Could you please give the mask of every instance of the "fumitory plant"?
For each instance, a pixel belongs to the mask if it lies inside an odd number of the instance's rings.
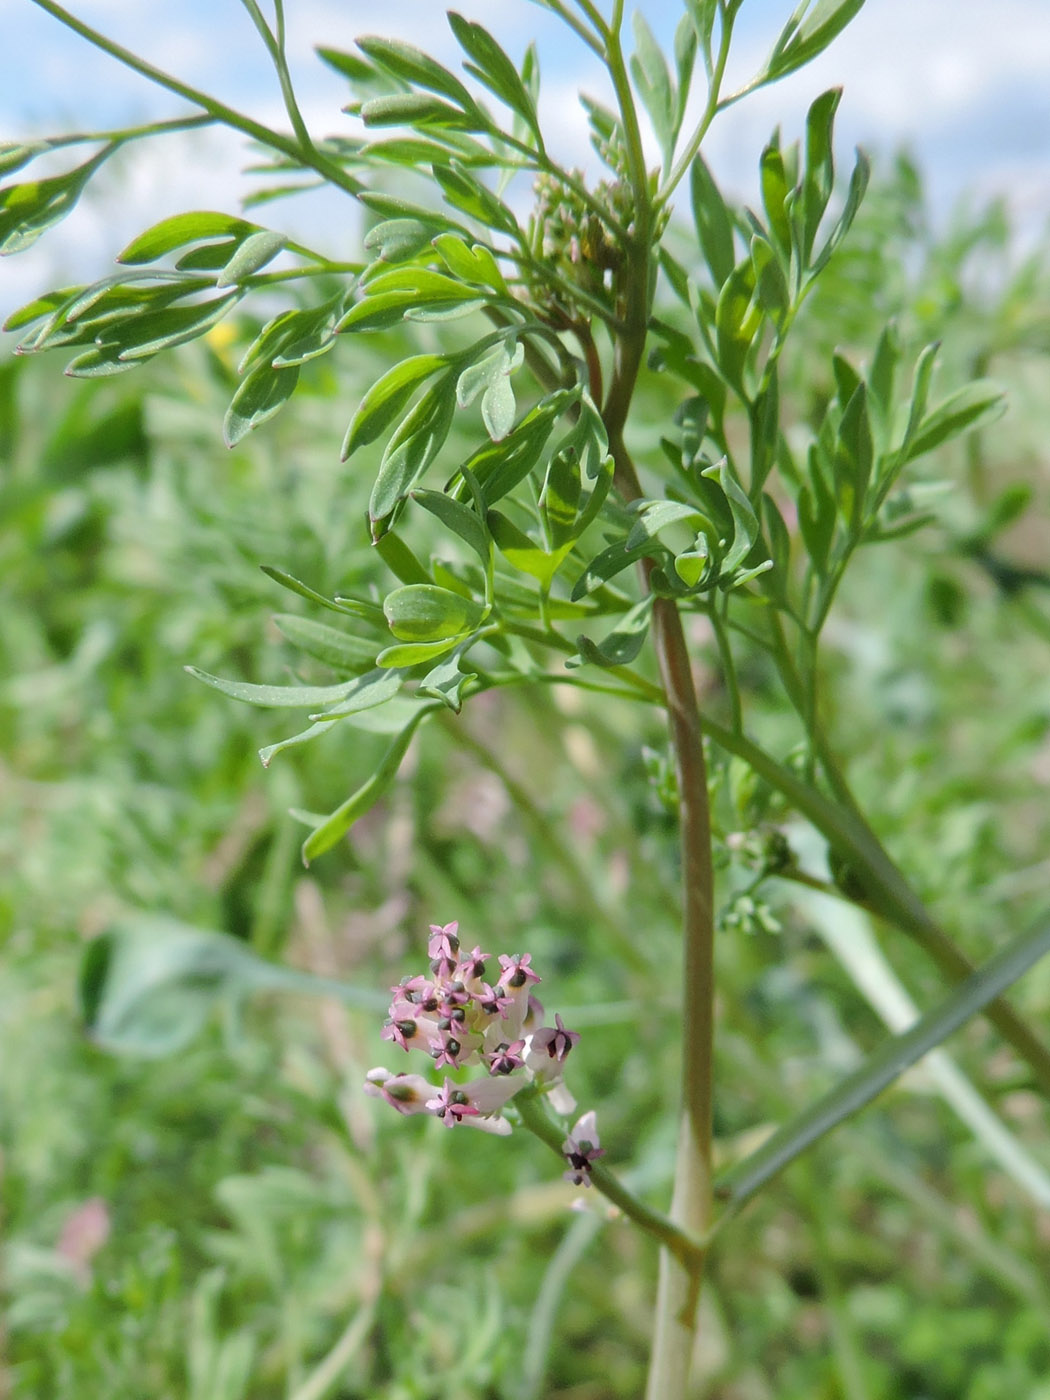
[[[289,124],[273,129],[156,68],[49,0],[32,0],[61,24],[190,106],[167,122],[0,147],[7,174],[66,147],[85,147],[83,164],[0,190],[0,252],[22,251],[69,214],[94,174],[127,143],[214,122],[245,135],[255,147],[253,208],[324,183],[362,212],[363,238],[349,220],[339,261],[243,213],[204,211],[171,216],[133,239],[101,281],[48,292],[7,316],[21,354],[63,349],[74,377],[119,375],[253,307],[265,321],[244,347],[223,433],[232,447],[287,405],[305,368],[356,336],[377,339],[377,373],[345,427],[346,471],[375,473],[359,548],[381,560],[386,584],[333,596],[273,565],[271,579],[331,617],[283,619],[287,639],[332,671],[330,684],[257,685],[187,669],[226,696],[262,706],[302,708],[307,726],[262,748],[263,762],[345,724],[387,737],[387,749],[365,782],[327,815],[304,813],[303,861],[320,858],[395,784],[410,743],[438,718],[453,724],[486,691],[559,685],[666,712],[668,753],[651,755],[654,780],[677,825],[681,857],[680,1082],[651,1086],[677,1117],[676,1179],[666,1215],[629,1188],[601,1146],[594,1105],[577,1118],[562,1072],[578,1033],[532,1008],[529,952],[463,952],[455,923],[432,925],[428,966],[395,987],[384,1034],[393,1054],[419,1049],[419,1071],[371,1070],[365,1088],[401,1113],[430,1113],[450,1128],[526,1126],[552,1148],[575,1185],[595,1187],[660,1247],[648,1400],[686,1396],[705,1256],[737,1212],[779,1172],[977,1012],[988,1016],[1042,1092],[1050,1092],[1050,1052],[1001,994],[1050,947],[1050,931],[1016,937],[976,971],[892,859],[856,801],[826,728],[820,639],[854,556],[929,523],[931,486],[915,465],[940,444],[995,419],[1004,406],[996,386],[977,380],[932,396],[937,344],[913,348],[891,321],[873,344],[832,355],[828,392],[807,416],[780,389],[797,321],[854,220],[868,184],[868,161],[858,152],[844,190],[836,187],[832,137],[840,91],[818,96],[795,143],[775,132],[759,157],[759,201],[742,209],[725,197],[703,155],[706,134],[722,112],[818,56],[858,12],[864,0],[802,0],[744,85],[726,91],[726,67],[742,0],[687,0],[667,56],[640,10],[626,29],[623,0],[537,0],[605,69],[608,93],[582,97],[595,158],[587,170],[564,167],[550,154],[536,49],[513,58],[483,24],[449,12],[462,72],[401,41],[365,36],[352,53],[320,47],[318,58],[346,80],[350,95],[339,134],[319,138],[305,123],[287,66],[284,4],[242,0],[275,69]],[[915,1024],[717,1178],[712,1163],[716,916],[709,761],[724,775],[727,758],[769,797],[769,813],[735,843],[755,879],[720,922],[725,938],[762,911],[754,896],[771,876],[813,885],[853,903],[920,948],[952,987]],[[776,753],[754,739],[739,675],[759,657],[796,717],[792,748]],[[692,675],[696,637],[713,639],[723,692],[702,710]],[[828,870],[817,876],[792,844],[791,812],[823,838]],[[639,423],[633,406],[643,381],[663,394],[665,421]],[[475,433],[468,456],[449,452],[453,429]],[[411,354],[383,357],[418,335]]]

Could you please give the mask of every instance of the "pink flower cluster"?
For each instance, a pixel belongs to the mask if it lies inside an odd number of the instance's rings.
[[[556,1016],[554,1026],[542,1025],[543,1009],[530,990],[541,979],[532,968],[530,953],[491,956],[476,946],[468,953],[461,948],[457,922],[430,926],[429,975],[410,976],[392,989],[393,999],[382,1036],[405,1050],[419,1049],[429,1056],[435,1068],[457,1070],[483,1065],[486,1074],[461,1083],[446,1076],[439,1088],[419,1074],[393,1074],[381,1066],[367,1073],[365,1092],[384,1099],[402,1114],[430,1113],[451,1128],[463,1123],[501,1134],[510,1133],[510,1124],[500,1116],[502,1108],[528,1083],[543,1082],[552,1092],[552,1102],[560,1111],[571,1112],[574,1104],[562,1081],[563,1063],[579,1037]]]

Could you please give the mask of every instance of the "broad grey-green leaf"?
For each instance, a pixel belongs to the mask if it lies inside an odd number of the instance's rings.
[[[314,709],[340,701],[351,693],[357,681],[344,681],[328,686],[284,686],[262,685],[224,679],[203,671],[193,665],[184,666],[186,672],[231,698],[264,707],[290,707]]]
[[[329,723],[374,708],[391,700],[401,688],[403,677],[377,665],[368,671],[358,676],[346,686],[343,694],[331,703],[322,711],[311,715],[312,720]]]
[[[733,222],[724,200],[709,170],[701,156],[697,154],[690,168],[690,184],[693,216],[701,246],[716,287],[720,289],[733,272],[735,261]]]
[[[454,34],[461,47],[475,62],[463,65],[470,72],[524,121],[533,134],[542,149],[542,137],[533,99],[512,61],[494,38],[478,23],[467,20],[452,11],[446,16]]]
[[[116,258],[119,263],[134,265],[149,263],[177,249],[188,245],[220,238],[242,240],[257,232],[263,232],[260,226],[228,214],[212,211],[196,211],[172,216],[157,223],[133,240]]]
[[[484,621],[485,611],[481,605],[462,595],[433,584],[416,584],[403,586],[386,596],[383,607],[391,632],[399,640],[411,642],[434,642],[474,630]]]
[[[373,667],[376,648],[375,643],[353,636],[334,627],[300,615],[274,614],[274,623],[283,636],[301,651],[338,671],[356,675]]]
[[[388,444],[370,497],[369,512],[374,536],[383,532],[382,527],[396,507],[422,475],[441,449],[451,428],[455,411],[454,383],[450,372],[446,372],[423,396],[400,425]]]
[[[433,171],[434,177],[450,204],[484,225],[514,236],[519,233],[518,222],[511,209],[468,170],[454,163],[448,167],[435,166]]]
[[[111,321],[97,337],[100,348],[106,350],[114,348],[122,361],[148,358],[162,351],[199,338],[220,321],[233,307],[240,298],[241,292],[231,291],[224,295],[186,306],[168,306],[156,311],[148,309]]]
[[[577,637],[578,655],[567,659],[565,664],[568,669],[588,663],[608,668],[630,664],[640,652],[647,634],[654,598],[649,595],[631,608],[622,620],[598,643],[582,634]]]
[[[371,442],[383,432],[407,403],[412,394],[421,383],[448,364],[447,356],[435,354],[425,354],[412,357],[399,363],[386,372],[365,394],[348,428],[343,444],[341,456],[345,460],[360,447]]]
[[[366,781],[343,803],[325,819],[318,824],[303,844],[301,851],[304,864],[330,849],[344,836],[356,820],[370,810],[392,785],[416,728],[423,718],[441,703],[436,701],[420,707],[389,748],[377,767]]]
[[[489,562],[492,540],[488,528],[479,515],[465,504],[444,493],[420,489],[412,492],[412,499],[420,504],[468,544],[486,566]]]
[[[437,698],[455,713],[459,713],[462,706],[462,689],[464,685],[477,678],[477,673],[461,670],[461,664],[466,648],[457,648],[454,652],[431,669],[419,684],[419,693]]]
[[[382,221],[369,230],[364,239],[364,248],[369,251],[378,250],[378,256],[383,262],[398,263],[413,257],[429,244],[433,236],[435,224],[424,222],[417,218],[396,218]]]
[[[805,0],[791,16],[780,36],[761,76],[763,82],[771,82],[799,69],[821,53],[859,12],[865,0],[818,0],[815,5]]]
[[[418,91],[378,97],[369,100],[361,105],[360,115],[367,127],[406,126],[448,126],[470,131],[485,130],[488,126],[483,120],[472,117],[458,108],[438,98]]]
[[[110,146],[82,165],[61,175],[37,181],[16,184],[0,189],[0,255],[8,255],[27,250],[39,237],[66,217],[73,209],[94,173],[116,148]]]
[[[1001,388],[990,380],[976,380],[962,387],[923,418],[907,445],[904,459],[909,461],[931,450],[943,442],[961,434],[994,421],[1006,411],[1006,400]]]
[[[261,229],[246,238],[222,269],[216,281],[217,288],[234,285],[248,278],[268,263],[286,246],[288,241],[285,235],[269,230]]]
[[[252,430],[273,417],[284,405],[296,387],[300,371],[298,365],[277,369],[264,364],[258,366],[247,375],[236,392],[224,419],[224,439],[228,447],[234,447]]]
[[[470,91],[450,72],[421,50],[403,41],[375,36],[366,36],[356,41],[358,47],[375,63],[402,80],[449,98],[464,111],[479,112]]]

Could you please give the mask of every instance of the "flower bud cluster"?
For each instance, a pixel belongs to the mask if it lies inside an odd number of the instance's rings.
[[[485,1073],[468,1081],[446,1076],[438,1088],[420,1074],[393,1074],[381,1066],[368,1072],[365,1091],[384,1099],[402,1114],[426,1113],[439,1117],[448,1128],[467,1123],[496,1133],[509,1133],[510,1125],[499,1115],[511,1098],[530,1083],[541,1083],[552,1092],[555,1106],[568,1113],[574,1105],[562,1082],[563,1063],[580,1036],[556,1016],[554,1026],[542,1025],[543,1009],[531,990],[541,979],[532,967],[530,953],[500,954],[496,959],[476,946],[467,953],[460,944],[457,922],[430,926],[428,973],[408,977],[392,989],[393,998],[382,1036],[406,1051],[418,1049],[429,1057],[435,1069],[458,1071],[480,1066]]]

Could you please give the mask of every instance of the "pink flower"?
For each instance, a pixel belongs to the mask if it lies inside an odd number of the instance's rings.
[[[592,1163],[605,1154],[605,1149],[600,1147],[595,1111],[591,1110],[581,1116],[574,1127],[571,1134],[563,1143],[562,1150],[571,1169],[564,1173],[564,1179],[579,1187],[591,1185]]]
[[[564,1027],[560,1014],[555,1014],[556,1028],[542,1027],[533,1033],[531,1040],[531,1047],[534,1052],[545,1052],[552,1059],[562,1064],[575,1043],[580,1039],[579,1033],[568,1030]]]
[[[509,955],[500,955],[499,960],[502,969],[501,982],[511,989],[517,989],[523,987],[528,983],[535,983],[542,980],[531,968],[531,953]]]
[[[382,1098],[400,1113],[407,1116],[427,1111],[427,1100],[433,1092],[433,1087],[422,1076],[414,1074],[394,1075],[383,1067],[376,1067],[368,1072],[364,1086],[365,1092],[372,1096]]]
[[[466,1093],[447,1078],[439,1093],[426,1102],[426,1110],[440,1117],[448,1128],[455,1127],[465,1117],[478,1115],[480,1110],[471,1103]]]

